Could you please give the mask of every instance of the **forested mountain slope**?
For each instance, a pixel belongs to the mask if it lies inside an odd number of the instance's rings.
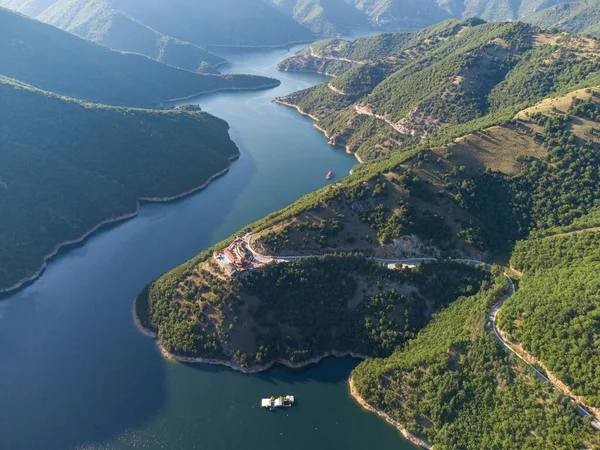
[[[277,100],[281,103],[294,106],[318,119],[318,125],[333,143],[345,146],[364,160],[375,159],[384,153],[416,145],[420,140],[447,135],[459,135],[465,131],[500,116],[509,117],[521,108],[554,92],[566,91],[586,82],[600,70],[600,45],[597,40],[575,35],[544,32],[533,26],[521,23],[483,23],[477,20],[456,21],[450,20],[410,35],[402,34],[362,39],[354,43],[326,42],[312,45],[309,50],[281,64],[287,70],[325,69],[334,71],[341,75],[331,81]],[[343,60],[344,65],[331,66],[321,62],[328,59]]]
[[[373,25],[387,29],[407,29],[421,28],[452,17],[449,12],[440,5],[438,0],[348,0],[354,5],[369,16]]]
[[[509,253],[516,240],[526,238],[532,232],[569,224],[592,209],[600,199],[598,146],[600,122],[585,118],[585,109],[578,106],[599,103],[597,91],[583,90],[538,105],[516,118],[466,136],[450,145],[394,154],[373,165],[355,168],[353,175],[320,191],[309,195],[287,208],[249,227],[255,231],[251,245],[260,253],[280,256],[321,255],[335,253],[358,254],[394,260],[418,257],[456,257],[486,260]],[[211,300],[212,307],[222,310],[230,293],[240,292],[232,279],[218,275],[219,271],[209,260],[211,253],[203,253],[196,259],[159,279],[147,290],[146,319],[152,318],[152,328],[169,337],[174,329],[187,330],[176,338],[182,346],[169,347],[176,353],[187,347],[186,340],[205,335],[195,324],[198,314],[194,303]],[[230,333],[226,329],[233,317],[223,310],[224,316],[214,331],[226,341]],[[223,279],[218,284],[224,291],[207,294],[202,285],[215,277]],[[242,295],[239,307],[257,304],[249,297]],[[182,353],[209,356],[202,351],[191,352]]]
[[[141,55],[121,53],[93,43],[51,26],[0,7],[0,74],[19,80],[45,90],[82,99],[106,104],[136,106],[156,106],[166,100],[189,96],[217,89],[270,87],[278,84],[277,80],[257,76],[237,75],[218,76],[200,74],[166,65]]]
[[[143,54],[167,64],[194,71],[211,72],[216,72],[215,68],[220,65],[226,63],[224,59],[198,46],[166,36],[135,20],[120,11],[114,9],[108,0],[89,1],[85,0],[60,0],[38,15],[37,19],[82,37],[104,45],[112,49]]]
[[[371,264],[370,256],[390,261],[411,258],[467,258],[487,261],[507,258],[517,241],[577,223],[592,223],[600,197],[600,96],[596,41],[580,36],[544,33],[531,26],[517,23],[491,24],[472,21],[447,23],[422,32],[419,44],[404,35],[393,41],[399,54],[388,55],[376,66],[385,75],[390,66],[392,76],[358,78],[365,83],[351,84],[371,63],[359,64],[331,82],[338,91],[347,86],[341,93],[325,85],[318,88],[330,103],[322,105],[318,94],[301,106],[320,117],[319,126],[338,113],[338,107],[359,88],[371,93],[399,71],[405,71],[388,86],[388,97],[402,102],[405,96],[416,95],[425,102],[439,100],[440,92],[427,86],[468,86],[454,91],[452,101],[438,103],[440,118],[458,117],[455,122],[433,127],[424,139],[418,135],[402,140],[394,152],[379,150],[401,134],[385,120],[373,117],[362,123],[353,115],[338,118],[371,153],[371,162],[354,168],[352,175],[310,195],[241,231],[254,231],[249,245],[261,255],[324,257],[263,266],[242,277],[227,277],[212,257],[212,251],[223,249],[233,237],[159,278],[139,295],[136,310],[144,325],[156,332],[163,347],[175,355],[208,358],[248,367],[284,358],[299,363],[323,352],[352,350],[389,358],[368,360],[352,375],[359,394],[412,432],[420,434],[440,448],[591,448],[599,442],[569,400],[542,383],[525,367],[509,359],[486,326],[488,311],[507,291],[500,272],[480,277],[467,274],[467,283],[446,298],[467,294],[459,300],[432,304],[424,291],[447,277],[445,265],[397,270],[410,278],[426,271],[426,280],[399,278],[395,270]],[[431,316],[413,308],[411,298],[424,298],[430,313],[449,302],[449,306],[428,325]],[[593,337],[594,321],[578,317],[580,310],[563,313],[554,305],[556,316],[573,317]],[[343,50],[366,57],[379,53],[378,46],[361,45]],[[588,370],[580,385],[592,399],[593,375]],[[421,72],[420,84],[403,88],[403,80]],[[352,314],[341,328],[331,317],[346,317],[349,307]],[[296,309],[299,299],[311,299],[308,308]],[[327,280],[341,280],[334,288]],[[460,114],[467,114],[469,120],[463,123]],[[357,98],[373,99],[369,93]]]
[[[228,167],[230,158],[237,156],[238,151],[228,134],[228,125],[223,121],[203,112],[165,112],[110,107],[82,102],[57,96],[2,77],[0,81],[0,102],[11,110],[0,122],[0,209],[2,213],[0,224],[0,290],[13,285],[20,280],[33,275],[59,243],[78,239],[103,221],[134,213],[140,198],[167,197],[175,196],[202,185],[212,176]]]
[[[600,0],[580,0],[571,2],[562,2],[541,11],[527,18],[528,22],[547,28],[552,27],[556,27],[579,33],[583,33],[598,36],[600,35]]]
[[[517,359],[509,358],[496,341],[487,323],[488,311],[506,293],[507,283],[500,271],[492,285],[486,285],[476,296],[460,298],[439,314],[414,340],[388,358],[367,360],[359,365],[352,374],[352,381],[359,395],[371,405],[397,421],[410,432],[425,437],[437,449],[453,449],[476,450],[487,448],[510,449],[558,449],[595,448],[599,441],[589,423],[578,415],[573,404],[559,391],[553,391],[551,385],[540,382],[531,370]]]
[[[598,345],[600,338],[600,281],[598,277],[600,246],[600,233],[595,231],[519,241],[511,258],[511,265],[525,273],[518,293],[508,301],[499,316],[499,327],[506,332],[510,340],[521,344],[523,349],[536,357],[559,379],[568,386],[574,395],[581,396],[586,405],[596,408],[596,413],[600,415],[600,349]]]

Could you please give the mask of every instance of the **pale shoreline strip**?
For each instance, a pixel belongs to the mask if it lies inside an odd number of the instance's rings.
[[[409,432],[397,421],[383,411],[374,407],[368,403],[361,397],[356,388],[351,376],[348,381],[351,395],[359,404],[363,408],[368,411],[376,414],[384,419],[401,433],[405,439],[416,445],[429,450],[433,450],[433,445]]]
[[[212,90],[204,91],[187,96],[179,98],[165,100],[161,103],[169,103],[187,100],[195,98],[204,95],[218,92],[247,91],[253,91],[273,88],[277,87],[281,85],[281,81],[277,80],[275,81],[277,82],[254,87],[229,87],[217,88]]]
[[[205,44],[201,45],[206,49],[211,48],[240,48],[263,49],[275,49],[286,48],[292,46],[300,45],[305,44],[309,44],[315,42],[315,39],[307,39],[305,40],[301,40],[286,42],[288,43],[269,45],[254,45],[232,44]]]
[[[142,202],[151,202],[156,203],[173,201],[185,197],[203,189],[209,185],[213,180],[223,175],[229,171],[231,167],[231,162],[242,156],[239,152],[229,158],[230,162],[227,167],[217,173],[212,175],[201,185],[188,190],[182,193],[167,197],[142,197],[138,199],[135,211],[115,217],[104,220],[93,227],[78,238],[62,242],[56,245],[52,251],[43,257],[43,263],[33,274],[21,279],[11,286],[0,289],[0,294],[6,294],[17,290],[21,288],[25,285],[36,280],[44,271],[47,267],[51,259],[57,255],[63,247],[81,243],[91,235],[106,225],[113,224],[133,218],[137,216]]]
[[[132,310],[133,321],[137,329],[145,336],[154,339],[162,355],[167,359],[174,362],[188,364],[203,364],[224,366],[236,371],[246,374],[252,374],[266,371],[278,365],[284,366],[290,369],[300,369],[320,362],[324,359],[331,357],[341,358],[348,357],[364,360],[369,356],[350,351],[340,352],[333,350],[301,362],[294,362],[284,359],[276,359],[264,364],[247,367],[242,367],[238,364],[230,360],[224,360],[200,357],[189,357],[176,355],[169,352],[162,346],[158,337],[157,333],[147,329],[141,322],[137,314],[136,304],[137,300],[134,300]]]
[[[285,101],[279,98],[276,98],[271,102],[296,109],[300,114],[307,116],[314,120],[313,126],[318,130],[323,133],[328,140],[330,145],[345,148],[346,153],[353,155],[361,165],[365,163],[363,161],[356,152],[351,152],[348,146],[344,146],[337,144],[331,139],[326,130],[318,125],[319,119],[315,116],[308,113],[302,110],[299,106]]]

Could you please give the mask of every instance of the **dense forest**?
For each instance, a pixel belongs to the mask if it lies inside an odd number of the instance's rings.
[[[0,288],[6,288],[31,275],[42,265],[44,256],[52,252],[59,243],[80,238],[87,232],[103,221],[135,212],[140,198],[168,197],[177,195],[199,186],[216,173],[228,168],[230,159],[238,155],[238,149],[229,137],[227,123],[203,112],[154,111],[111,107],[81,102],[38,90],[13,80],[0,77],[0,98],[3,104],[10,105],[11,114],[5,114],[0,124],[0,134],[3,143],[0,155],[0,208],[3,218],[0,222]]]
[[[600,349],[597,344],[600,337],[600,281],[598,277],[600,250],[600,236],[598,232],[589,231],[584,233],[577,233],[523,241],[517,244],[511,258],[511,265],[526,274],[516,295],[508,301],[499,316],[499,326],[513,340],[522,344],[524,349],[540,359],[550,371],[567,385],[575,395],[583,396],[589,406],[600,407]]]
[[[172,67],[141,55],[121,53],[93,43],[51,26],[4,9],[0,7],[0,75],[16,79],[41,89],[79,99],[119,106],[138,106],[155,107],[167,100],[189,96],[216,89],[272,87],[280,83],[276,80],[259,76],[239,75],[206,75]]]
[[[540,383],[527,366],[509,357],[497,343],[487,324],[487,315],[490,309],[506,292],[506,281],[502,272],[497,269],[493,283],[485,282],[478,295],[461,298],[436,315],[433,321],[402,349],[385,359],[371,359],[360,364],[352,374],[353,381],[360,395],[370,404],[382,410],[401,423],[411,432],[425,437],[438,449],[537,449],[541,448],[568,449],[597,446],[599,442],[592,429],[577,413],[572,403],[558,391],[553,391],[551,385]]]
[[[488,277],[486,270],[458,263],[426,264],[411,270],[391,270],[357,254],[334,254],[321,258],[309,258],[287,264],[272,264],[239,278],[223,278],[211,259],[191,267],[185,273],[175,272],[155,283],[143,292],[137,301],[148,309],[140,314],[146,325],[157,332],[162,345],[172,354],[187,356],[199,356],[233,361],[243,367],[264,364],[277,359],[284,359],[297,363],[334,351],[386,357],[425,325],[433,312],[438,310],[459,296],[473,294]]]

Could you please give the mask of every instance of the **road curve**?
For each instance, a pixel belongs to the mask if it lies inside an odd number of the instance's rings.
[[[553,383],[542,373],[535,367],[526,360],[517,352],[503,339],[498,330],[496,324],[496,319],[506,300],[513,296],[516,291],[514,283],[510,277],[506,275],[509,285],[509,289],[505,296],[493,306],[488,316],[488,324],[498,342],[502,348],[510,354],[513,354],[527,364],[533,371],[539,380],[552,384],[553,388],[559,390],[569,397],[571,402],[577,404],[577,412],[584,417],[594,417],[591,413]],[[242,237],[247,247],[253,255],[255,259],[263,263],[274,262],[292,262],[300,260],[304,258],[319,257],[324,255],[302,256],[274,257],[260,254],[253,249],[251,243],[252,233],[248,233]],[[405,267],[414,267],[424,263],[431,263],[440,260],[436,258],[426,258],[392,259],[373,258],[374,261],[386,265],[391,269],[395,268],[399,264]],[[454,261],[472,265],[484,265],[491,270],[491,265],[485,262],[471,259],[455,259]],[[594,418],[591,424],[593,428],[600,431],[600,422]]]
[[[496,323],[496,319],[506,300],[514,295],[515,291],[515,287],[513,281],[507,275],[507,279],[509,283],[509,290],[503,298],[492,307],[488,317],[488,325],[489,325],[501,347],[510,354],[514,355],[527,364],[533,371],[537,378],[544,382],[552,384],[553,388],[562,392],[569,397],[571,402],[575,403],[579,414],[584,417],[593,417],[591,424],[593,428],[600,431],[600,422],[588,411],[580,404],[575,401],[569,394],[565,392],[552,382],[550,379],[531,364],[516,351],[511,347],[509,343],[504,340],[498,330]]]

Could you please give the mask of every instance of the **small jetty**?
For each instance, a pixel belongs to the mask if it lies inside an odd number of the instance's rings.
[[[333,171],[329,171],[326,176],[326,180],[330,180],[335,177],[335,175]]]
[[[285,396],[266,398],[261,399],[261,407],[266,409],[273,410],[276,408],[287,407],[291,407],[295,402],[294,396],[290,395]]]

